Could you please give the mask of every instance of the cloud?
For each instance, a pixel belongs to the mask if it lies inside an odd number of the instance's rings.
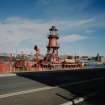
[[[67,28],[66,29],[70,28],[68,29],[76,29],[74,30],[79,29],[80,29],[80,30],[91,26],[89,25],[95,20],[92,18],[87,18],[89,19],[85,19],[79,20],[81,19],[77,20],[65,21],[58,21],[60,22],[60,26],[61,28],[66,27],[63,29]]]
[[[61,42],[73,42],[83,40],[88,38],[86,36],[82,36],[77,34],[73,34],[71,35],[67,35],[63,37],[62,36]]]
[[[41,49],[42,53],[44,53],[46,52],[45,48],[46,50],[47,40],[48,42],[47,37],[49,30],[48,30],[52,25],[56,25],[62,32],[65,30],[69,29],[69,30],[73,28],[76,29],[87,26],[87,24],[89,25],[90,23],[94,21],[94,19],[92,18],[81,20],[74,20],[76,21],[70,20],[54,20],[46,21],[35,19],[30,19],[18,17],[10,17],[0,22],[0,52],[15,52],[20,51],[24,49],[32,51],[33,47],[33,46],[37,44]],[[73,33],[72,35],[68,35],[60,38],[60,39],[62,38],[61,42],[62,41],[76,41],[85,39],[86,38],[77,34]]]
[[[29,41],[34,40],[32,44],[38,44],[42,43],[42,46],[45,41],[44,39],[46,39],[47,34],[49,26],[48,24],[39,22],[39,20],[33,21],[35,20],[31,20],[15,17],[17,18],[12,18],[14,17],[10,18],[9,18],[1,22],[0,23],[0,47],[1,45],[0,51],[3,52],[7,52],[7,51],[9,52],[16,51],[16,49],[19,50],[21,49],[22,51],[23,47],[27,49],[31,49],[31,47],[27,46],[24,45],[24,46],[20,44],[24,44],[21,42],[24,42],[29,40],[31,40]]]

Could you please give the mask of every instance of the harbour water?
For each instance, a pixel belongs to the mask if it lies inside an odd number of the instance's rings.
[[[92,61],[90,61],[86,64],[85,68],[105,68],[105,64],[99,63],[96,62],[91,60]]]

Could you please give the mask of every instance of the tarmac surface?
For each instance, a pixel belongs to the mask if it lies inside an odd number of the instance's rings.
[[[0,77],[0,105],[59,105],[67,103],[69,101],[73,101],[75,98],[82,97],[86,99],[84,101],[77,104],[75,105],[105,105],[104,98],[105,100],[105,78],[104,73],[105,71],[102,71],[102,76],[101,73],[96,74],[94,73],[96,72],[88,73],[88,72],[81,74],[77,72],[60,72],[62,73],[56,72],[49,74],[49,72],[41,73],[18,73],[15,75],[10,76],[6,76]],[[94,74],[96,75],[92,77],[93,74]],[[86,75],[86,74],[88,74],[87,78]]]

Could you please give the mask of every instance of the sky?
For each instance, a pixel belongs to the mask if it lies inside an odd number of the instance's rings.
[[[59,43],[60,47],[59,52],[62,55],[83,55],[94,56],[98,53],[101,55],[105,56],[105,45],[104,47],[105,41],[105,0],[0,0],[0,53],[18,53],[22,52],[27,53],[32,53],[34,52],[33,47],[34,49],[34,45],[36,45],[40,48],[41,54],[46,54],[46,48],[48,41],[47,37],[49,34],[49,28],[53,25],[57,26],[59,38],[60,36]]]

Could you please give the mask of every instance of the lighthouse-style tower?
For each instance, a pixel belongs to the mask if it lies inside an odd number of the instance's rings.
[[[47,54],[45,58],[46,61],[51,64],[58,63],[59,62],[58,49],[59,49],[58,42],[59,36],[58,38],[57,31],[58,31],[55,26],[53,26],[48,30],[50,31],[50,35],[48,37],[49,41],[48,42],[47,50]]]

